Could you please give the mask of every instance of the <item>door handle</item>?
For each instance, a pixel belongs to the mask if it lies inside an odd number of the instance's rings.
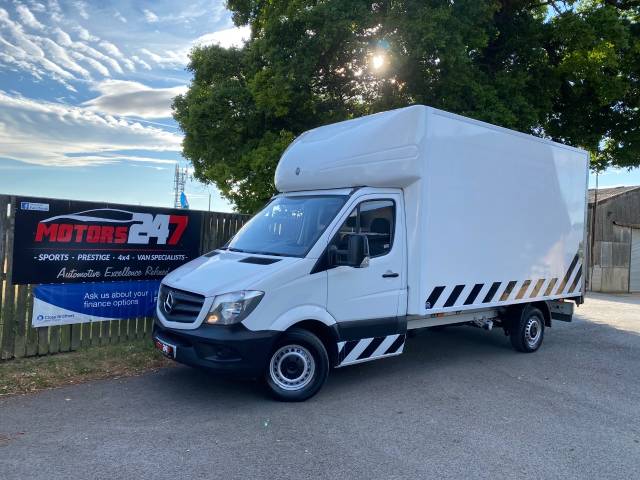
[[[394,272],[388,271],[386,273],[382,274],[382,277],[385,278],[395,278],[399,276],[399,274]]]

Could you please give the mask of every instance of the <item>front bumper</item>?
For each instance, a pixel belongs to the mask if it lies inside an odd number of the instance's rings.
[[[162,340],[176,346],[176,355],[174,360],[187,365],[204,368],[220,374],[226,374],[238,376],[260,376],[266,367],[270,353],[277,338],[281,332],[275,331],[253,331],[249,330],[241,324],[230,326],[217,326],[203,325],[196,329],[190,330],[171,329],[162,326],[156,317],[153,328],[153,338]]]

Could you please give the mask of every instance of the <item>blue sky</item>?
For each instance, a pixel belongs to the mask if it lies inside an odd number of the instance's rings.
[[[169,206],[173,203],[172,182],[176,161],[185,166],[189,164],[180,156],[181,135],[170,114],[171,98],[186,89],[191,76],[185,70],[188,52],[196,44],[240,45],[248,30],[235,28],[222,0],[172,1],[130,1],[92,2],[81,0],[0,0],[0,193],[8,193]],[[192,208],[207,209],[210,192],[214,210],[231,210],[214,188],[191,181],[186,188]]]
[[[170,114],[171,98],[185,89],[191,77],[185,70],[188,52],[196,44],[240,45],[249,32],[233,27],[230,14],[221,0],[155,1],[15,0],[0,0],[0,193],[7,193],[164,206],[171,206],[173,201],[172,184],[175,164],[188,165],[180,155],[181,134]],[[186,188],[192,208],[207,209],[210,193],[212,210],[229,211],[230,207],[213,188],[191,181]],[[640,184],[640,170],[631,171],[609,171],[600,176],[600,186]]]

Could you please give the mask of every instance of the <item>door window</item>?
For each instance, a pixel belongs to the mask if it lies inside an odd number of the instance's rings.
[[[360,203],[350,214],[339,230],[332,243],[340,250],[344,250],[347,248],[349,235],[356,234],[366,234],[369,244],[370,258],[377,257],[387,254],[391,250],[393,243],[393,236],[395,228],[395,203],[391,200],[371,200]]]

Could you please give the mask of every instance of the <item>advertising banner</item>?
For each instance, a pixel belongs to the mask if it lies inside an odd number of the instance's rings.
[[[125,319],[139,317],[149,317],[153,315],[157,298],[160,281],[148,281],[90,283],[63,285],[42,285],[34,287],[34,301],[32,321],[33,327],[44,327],[48,326]]]
[[[159,280],[172,270],[198,256],[201,231],[201,212],[150,207],[114,205],[74,201],[18,197],[16,202],[13,262],[13,284],[40,284],[125,281],[132,280]]]

